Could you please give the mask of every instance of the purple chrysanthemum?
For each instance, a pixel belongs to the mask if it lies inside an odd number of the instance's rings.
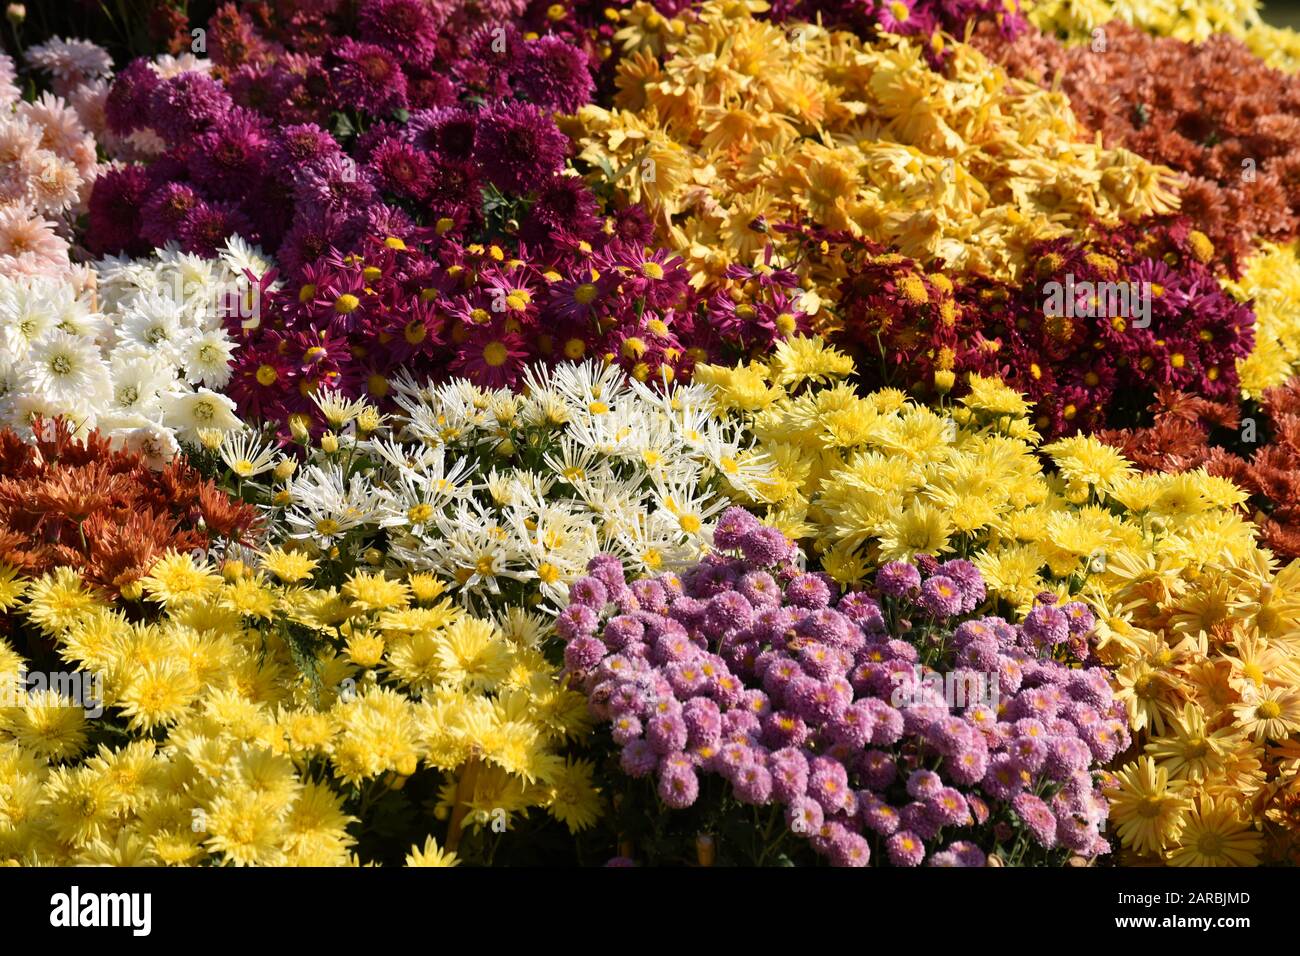
[[[481,151],[478,156],[483,165],[485,177],[505,194],[518,195],[529,193],[561,167],[568,150],[569,140],[539,108],[528,104],[512,104],[487,110],[481,115],[478,134]]]
[[[921,591],[918,603],[933,617],[943,620],[960,612],[962,607],[962,593],[956,582],[945,575],[939,574],[927,579],[921,586]]]
[[[571,641],[577,638],[594,635],[599,622],[596,612],[586,605],[576,604],[568,607],[557,616],[556,625],[556,632],[564,640]]]
[[[393,53],[378,44],[360,42],[345,36],[330,51],[333,64],[329,72],[331,87],[339,106],[365,111],[373,115],[381,115],[407,106],[407,88],[406,77]]]
[[[175,146],[183,144],[223,121],[234,107],[234,103],[218,82],[200,72],[188,71],[163,81],[151,91],[149,103],[149,126],[158,132],[169,145]]]
[[[566,668],[573,672],[584,672],[598,665],[606,651],[606,647],[598,638],[590,636],[583,636],[570,641],[565,649],[564,656]]]
[[[684,809],[694,804],[699,794],[699,781],[696,772],[689,766],[683,767],[674,765],[660,773],[657,791],[661,800],[671,809]]]
[[[145,58],[138,58],[116,75],[105,101],[104,113],[108,128],[117,135],[125,136],[149,125],[151,118],[151,105],[154,92],[162,82]]]
[[[549,35],[526,43],[512,76],[513,83],[522,97],[546,110],[573,113],[590,101],[594,88],[584,54],[558,35]]]
[[[921,865],[925,857],[924,841],[915,833],[909,830],[905,830],[896,833],[888,839],[886,846],[890,860],[893,865],[903,867],[913,867]]]
[[[786,585],[785,594],[787,602],[794,606],[813,610],[827,607],[831,597],[830,587],[820,575],[808,573],[802,573],[794,576]]]
[[[761,526],[744,535],[740,543],[740,549],[748,562],[759,568],[769,568],[777,565],[787,559],[791,550],[789,539],[778,529],[766,526]]]
[[[1023,791],[1012,799],[1012,808],[1036,842],[1045,848],[1051,848],[1056,845],[1057,822],[1049,807],[1041,798]]]
[[[367,0],[358,12],[357,25],[360,38],[364,41],[385,47],[404,60],[419,62],[429,60],[437,50],[437,31],[441,17],[435,20],[434,11],[442,9],[440,5],[431,5],[421,0]]]
[[[885,596],[901,599],[916,591],[921,585],[921,576],[914,566],[901,562],[891,562],[879,568],[875,580],[876,585]]]
[[[1022,625],[1023,633],[1028,640],[1040,647],[1052,647],[1062,643],[1069,637],[1069,619],[1059,608],[1049,605],[1040,605],[1030,611]]]

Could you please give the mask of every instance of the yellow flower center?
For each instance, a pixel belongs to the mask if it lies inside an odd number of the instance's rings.
[[[1256,710],[1257,716],[1263,719],[1272,720],[1278,718],[1281,713],[1281,707],[1276,701],[1270,700],[1266,700],[1259,704]]]

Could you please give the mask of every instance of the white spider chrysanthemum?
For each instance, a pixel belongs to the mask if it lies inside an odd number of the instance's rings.
[[[43,336],[32,345],[24,365],[23,387],[61,406],[79,404],[95,407],[103,404],[111,393],[111,379],[99,350],[93,341],[55,329]]]
[[[692,539],[706,534],[706,525],[712,518],[726,508],[729,501],[706,491],[701,491],[691,483],[672,482],[668,483],[655,483],[652,498],[660,509],[672,516],[680,533]]]
[[[234,402],[225,396],[204,387],[194,392],[170,392],[163,397],[163,423],[176,430],[179,440],[193,444],[199,444],[199,430],[209,430],[228,432],[240,428],[242,424],[235,411]]]
[[[255,477],[273,469],[277,460],[276,446],[273,441],[263,444],[257,433],[250,431],[227,433],[219,449],[219,455],[228,468],[240,479],[247,479]]]
[[[371,482],[365,475],[355,474],[345,480],[340,465],[331,464],[327,466],[312,465],[300,471],[290,486],[291,504],[283,517],[293,538],[328,547],[351,530],[374,521],[378,514],[378,500]]]
[[[619,555],[635,573],[655,573],[688,564],[709,548],[715,519],[727,504],[718,487],[752,480],[765,467],[736,429],[722,425],[707,388],[652,389],[627,385],[618,369],[592,362],[525,370],[526,395],[505,389],[485,390],[462,379],[441,383],[418,383],[406,372],[393,376],[393,396],[398,408],[386,433],[356,442],[357,476],[373,482],[374,511],[363,523],[387,534],[387,560],[403,568],[433,573],[463,605],[484,614],[516,600],[550,618],[566,604],[569,586],[601,551]],[[342,523],[334,515],[348,506],[336,499],[326,508],[315,494],[305,501],[294,483],[287,515],[294,539],[328,544],[316,521],[337,538]]]
[[[427,568],[458,583],[463,598],[472,605],[476,597],[499,594],[504,581],[525,581],[535,576],[526,566],[526,557],[519,541],[494,522],[491,515],[472,502],[460,502],[451,513],[437,515],[434,520],[435,534],[421,540],[424,546],[415,551],[408,546],[393,545],[392,552],[402,560],[424,562]]]
[[[581,445],[575,440],[565,435],[560,442],[559,454],[547,453],[542,460],[557,477],[579,491],[588,487],[593,480],[609,476],[608,460],[589,448]]]
[[[515,540],[520,543],[524,563],[531,571],[544,598],[558,606],[566,600],[569,582],[582,575],[589,560],[599,549],[598,534],[589,514],[580,512],[571,506],[552,505],[536,510],[514,507],[505,512],[506,523]]]
[[[311,399],[329,424],[336,429],[340,429],[357,417],[366,404],[364,399],[348,399],[335,389],[319,389],[311,393]]]
[[[527,370],[524,378],[530,388],[536,387],[540,391],[553,390],[564,397],[573,409],[582,411],[588,414],[599,414],[611,407],[628,389],[624,383],[622,369],[616,365],[589,361],[578,364],[568,364],[556,365],[548,370],[541,367]]]

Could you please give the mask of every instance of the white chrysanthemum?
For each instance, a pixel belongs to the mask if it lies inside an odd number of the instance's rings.
[[[174,385],[174,375],[169,366],[153,356],[128,353],[120,353],[114,356],[110,369],[113,386],[113,395],[110,405],[112,411],[118,414],[140,414],[155,420],[161,409],[161,395]]]
[[[119,432],[115,439],[127,450],[142,455],[149,467],[158,470],[170,463],[179,452],[179,447],[171,430],[155,422],[146,422],[136,427]]]
[[[14,359],[25,358],[33,343],[55,328],[58,322],[59,307],[57,283],[46,279],[31,279],[27,280],[0,278],[0,341],[3,345],[5,354]]]
[[[185,253],[169,248],[156,251],[159,261],[158,274],[160,285],[181,309],[182,314],[192,317],[201,317],[209,313],[215,316],[215,306],[219,288],[228,280],[228,272],[220,262]]]
[[[112,75],[112,58],[104,48],[90,41],[79,39],[66,40],[56,37],[29,47],[24,55],[29,66],[49,73],[58,79],[76,82],[80,80]]]
[[[235,276],[242,277],[246,271],[258,277],[264,276],[271,269],[271,262],[261,247],[251,245],[238,236],[232,236],[227,239],[225,246],[217,254]]]
[[[101,306],[107,312],[119,312],[124,304],[142,292],[156,289],[158,285],[157,273],[148,261],[136,260],[124,255],[103,258],[94,264],[97,282],[97,290]]]
[[[225,396],[206,388],[200,388],[194,392],[172,392],[163,396],[163,423],[176,430],[178,439],[186,443],[199,444],[199,430],[210,430],[228,432],[240,428],[242,424],[235,411],[235,403]]]
[[[73,335],[92,340],[98,343],[104,341],[108,335],[108,324],[104,315],[94,310],[89,294],[77,295],[71,285],[65,285],[53,302],[55,312],[56,328]]]
[[[294,480],[290,488],[292,503],[284,517],[293,538],[311,542],[326,548],[354,528],[373,521],[377,514],[377,497],[369,479],[364,474],[355,474],[345,481],[341,468],[336,463],[325,466],[313,465],[301,471]]]
[[[101,406],[111,393],[111,383],[108,369],[93,341],[56,329],[43,336],[32,345],[23,368],[24,387],[61,405],[85,404],[93,408]]]
[[[218,328],[197,334],[186,342],[182,354],[182,363],[186,380],[192,384],[200,384],[213,388],[222,388],[229,383],[231,376],[231,365],[235,343],[231,341],[224,329]]]
[[[168,295],[155,290],[135,297],[125,305],[123,317],[119,325],[119,346],[146,354],[153,354],[172,365],[178,365],[185,338],[182,326],[180,306]]]
[[[215,65],[213,61],[207,58],[200,58],[191,53],[183,53],[179,57],[168,54],[159,55],[148,65],[162,79],[174,77],[186,72],[210,73]]]
[[[23,434],[30,435],[38,419],[48,422],[61,417],[73,430],[74,435],[80,436],[89,432],[96,424],[95,412],[83,403],[75,401],[61,401],[47,393],[40,393],[27,387],[13,392],[9,424]]]

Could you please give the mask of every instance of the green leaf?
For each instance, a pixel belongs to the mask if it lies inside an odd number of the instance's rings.
[[[340,138],[346,138],[354,135],[356,131],[355,127],[349,117],[345,113],[340,112],[333,114],[333,131],[336,136]]]

